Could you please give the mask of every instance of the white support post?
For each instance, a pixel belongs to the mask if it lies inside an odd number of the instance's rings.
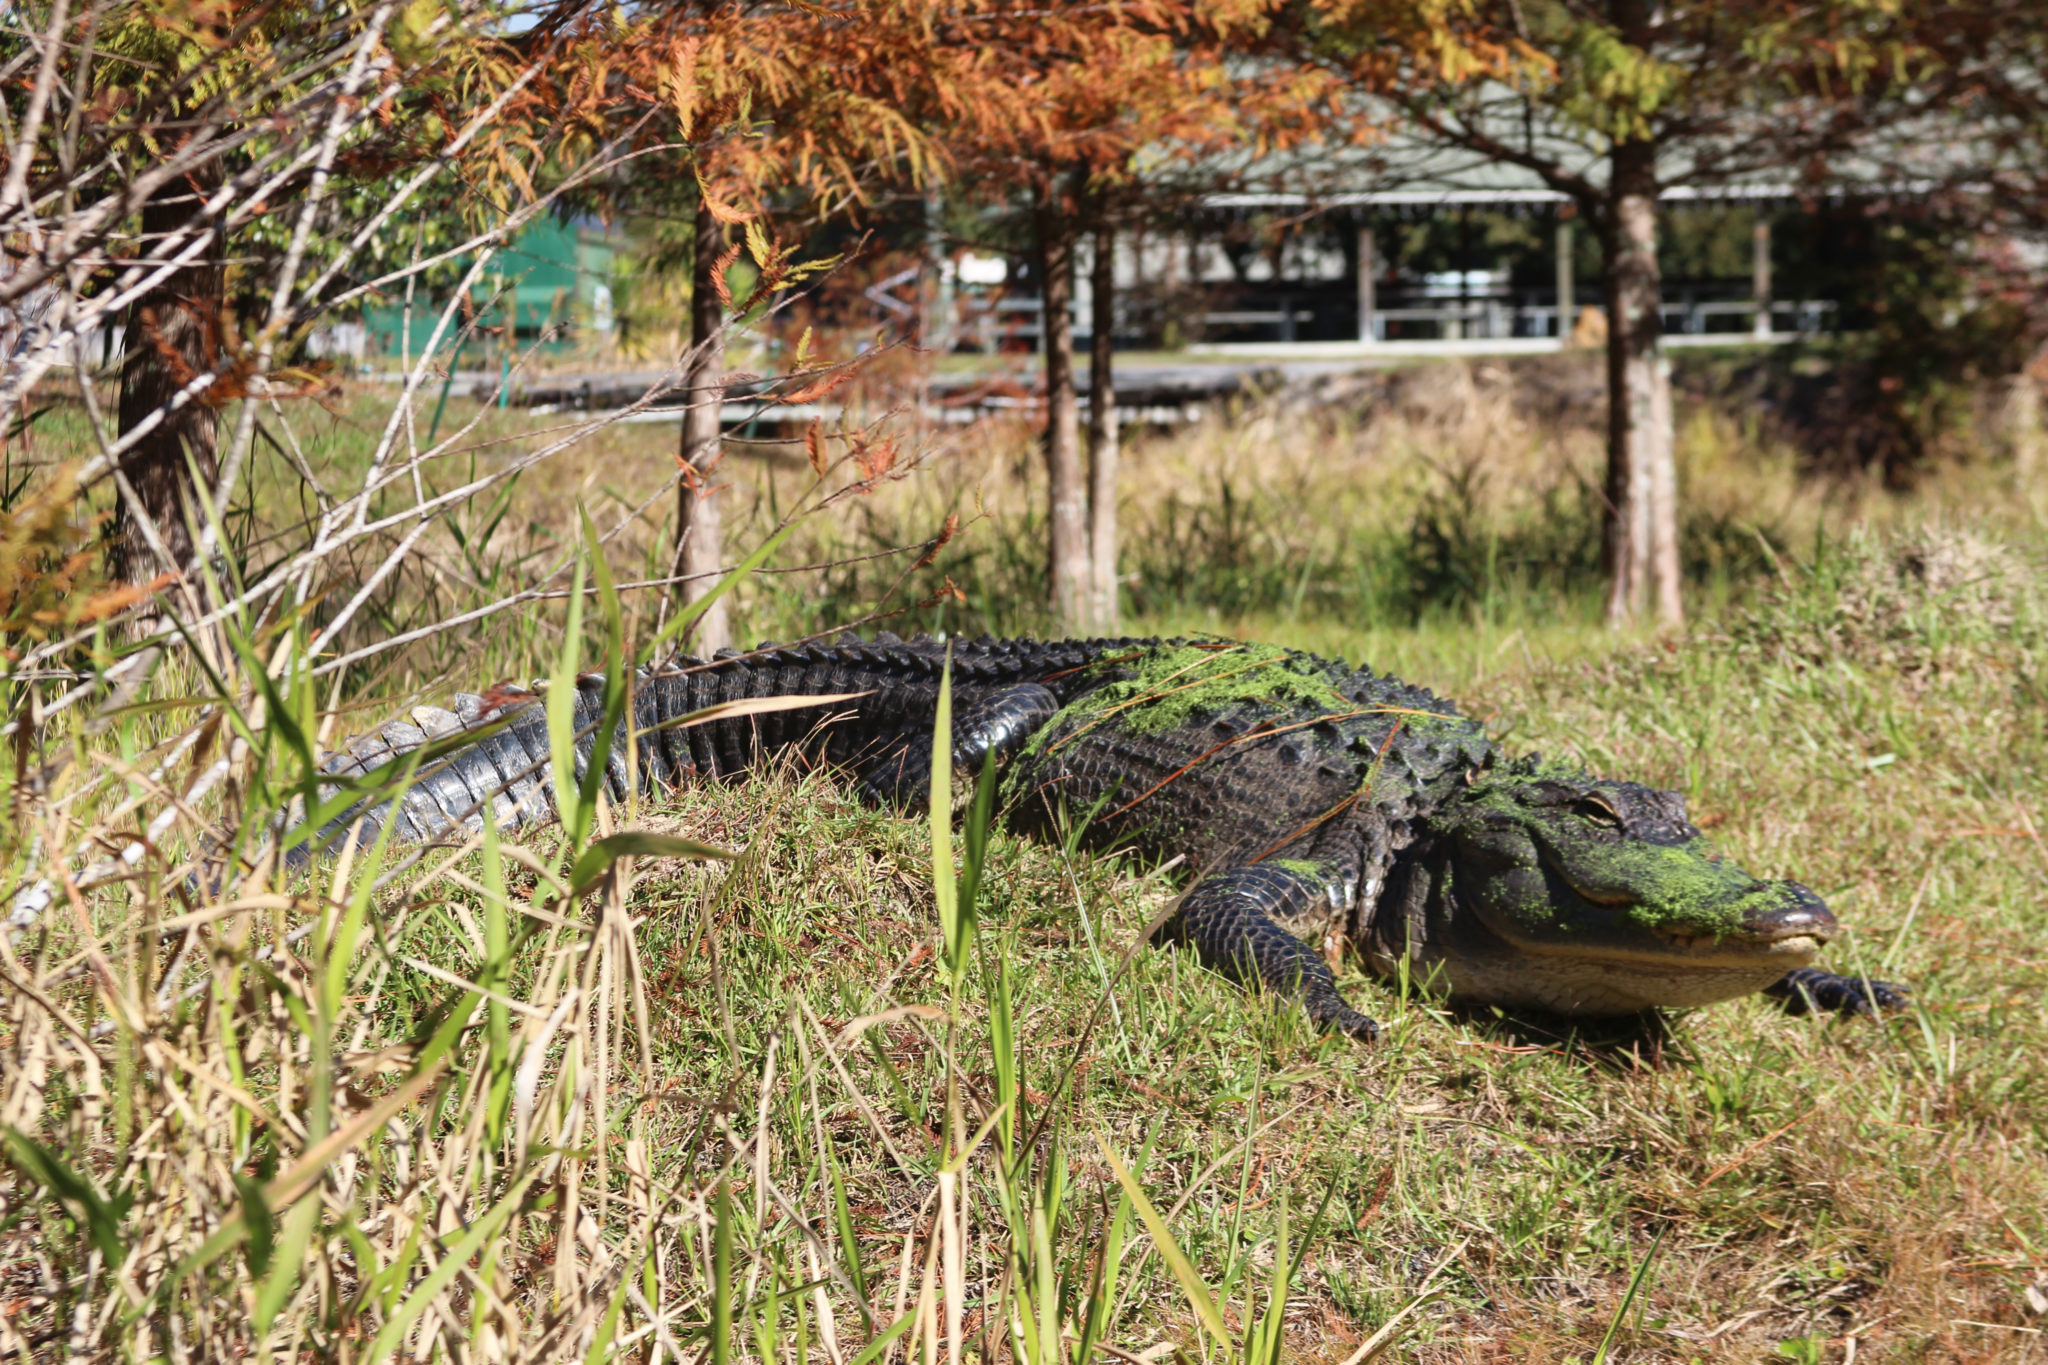
[[[1573,235],[1570,220],[1560,219],[1555,229],[1555,277],[1557,297],[1557,318],[1556,333],[1561,347],[1568,345],[1574,322]]]
[[[1377,263],[1374,233],[1370,226],[1360,226],[1357,231],[1357,269],[1358,341],[1369,344],[1376,340],[1375,320],[1376,302],[1375,294]]]
[[[943,202],[937,180],[933,179],[927,186],[925,200],[925,277],[921,283],[920,296],[923,312],[920,322],[920,344],[941,356],[950,353],[956,340],[957,308],[953,265],[949,258],[943,231]]]
[[[1771,227],[1764,208],[1759,205],[1753,231],[1753,292],[1756,308],[1753,318],[1753,335],[1758,339],[1768,339],[1772,333],[1771,305],[1772,296]]]

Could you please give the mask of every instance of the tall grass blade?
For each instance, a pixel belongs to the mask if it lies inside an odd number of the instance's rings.
[[[1593,1359],[1592,1365],[1605,1365],[1612,1345],[1630,1308],[1643,1287],[1661,1244],[1666,1229],[1660,1226],[1641,1262],[1637,1268],[1605,1332]]]
[[[1133,1207],[1130,1190],[1120,1187],[1117,1201],[1099,1249],[1098,1269],[1084,1321],[1076,1358],[1083,1361],[1093,1360],[1095,1343],[1106,1340],[1111,1324],[1110,1319],[1116,1300],[1123,1248]],[[1161,1129],[1154,1125],[1133,1162],[1133,1179],[1141,1177]]]
[[[733,1213],[728,1179],[721,1174],[715,1182],[713,1200],[713,1275],[709,1349],[711,1365],[729,1365],[732,1353],[733,1301],[734,1288],[732,1278],[733,1238]]]
[[[631,1282],[630,1277],[622,1275],[612,1293],[605,1313],[584,1356],[584,1365],[602,1365],[616,1332],[624,1304],[627,1289]]]
[[[996,755],[992,748],[985,756],[976,784],[974,796],[963,831],[964,858],[959,896],[971,921],[978,915],[978,892],[986,860],[989,833],[994,817],[994,804],[997,787]]]
[[[870,1365],[882,1357],[899,1338],[915,1324],[917,1315],[913,1312],[903,1315],[879,1336],[875,1338],[854,1358],[850,1365]]]
[[[275,1247],[277,1230],[276,1221],[263,1195],[261,1183],[253,1178],[238,1175],[234,1182],[239,1202],[248,1232],[244,1255],[253,1276],[263,1276],[270,1270]]]
[[[998,1110],[1004,1117],[997,1130],[1006,1173],[1014,1158],[1013,1148],[1017,1131],[1025,1126],[1014,1022],[1011,964],[1008,952],[997,952],[990,974],[990,1042],[996,1076],[996,1102]],[[1007,1180],[998,1184],[1006,1189]]]
[[[933,849],[933,888],[937,914],[940,921],[951,995],[956,1005],[975,930],[973,905],[960,896],[952,850],[952,742],[951,645],[949,641],[941,677],[934,718],[928,815]]]
[[[587,892],[620,859],[627,856],[729,860],[737,856],[732,851],[680,837],[644,830],[627,830],[598,840],[588,846],[573,865],[569,878],[574,896]]]
[[[1232,1345],[1229,1331],[1208,1288],[1135,1178],[1099,1133],[1095,1135],[1097,1144],[1148,1230],[1157,1249],[1176,1279],[1202,1326],[1226,1352]]]
[[[509,984],[511,972],[509,910],[496,814],[487,812],[483,832],[483,924],[486,958],[478,983],[493,992],[487,1007],[485,1131],[486,1142],[494,1149],[502,1145],[511,1098],[514,1063],[510,1025],[510,1009],[503,997]]]
[[[796,523],[789,523],[774,533],[722,578],[711,591],[681,607],[673,618],[642,647],[636,658],[636,663],[645,664],[657,658],[664,647],[680,636],[716,602],[768,559],[796,529]]]
[[[85,1224],[91,1241],[98,1247],[110,1267],[117,1268],[124,1262],[128,1248],[123,1232],[123,1221],[134,1198],[133,1190],[121,1189],[110,1196],[102,1194],[93,1182],[66,1164],[57,1154],[12,1126],[0,1130],[0,1140],[13,1163],[32,1179],[43,1185],[58,1201],[73,1208]]]
[[[853,1284],[865,1328],[872,1330],[872,1313],[869,1306],[871,1296],[863,1267],[858,1238],[854,1226],[842,1170],[828,1139],[820,1145],[832,1192],[836,1232],[844,1265]]]
[[[251,1321],[258,1339],[266,1336],[278,1314],[290,1300],[302,1274],[307,1249],[322,1212],[319,1199],[303,1199],[285,1215],[272,1267],[259,1289],[252,1310]]]
[[[1244,1354],[1247,1365],[1279,1365],[1283,1340],[1284,1316],[1294,1267],[1290,1259],[1288,1215],[1288,1202],[1284,1189],[1279,1201],[1276,1219],[1273,1272],[1266,1309],[1250,1333]]]
[[[579,509],[590,565],[604,619],[604,657],[601,717],[589,739],[590,752],[578,784],[577,819],[565,822],[571,850],[581,851],[588,836],[625,713],[632,680],[625,658],[622,610],[600,538],[585,509]]]
[[[565,829],[572,831],[584,825],[580,808],[580,788],[573,776],[576,733],[576,681],[579,673],[583,609],[584,564],[580,558],[573,568],[565,626],[554,669],[550,674],[545,705],[556,811]]]
[[[485,1243],[494,1238],[516,1209],[527,1188],[539,1174],[538,1167],[523,1176],[443,1254],[434,1269],[418,1283],[378,1333],[364,1359],[366,1365],[375,1365],[395,1351],[422,1314],[432,1307],[444,1288],[455,1280]]]

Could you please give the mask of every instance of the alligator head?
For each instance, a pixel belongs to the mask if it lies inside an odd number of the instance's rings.
[[[1632,783],[1603,780],[1527,759],[1478,774],[1425,824],[1434,855],[1422,959],[1440,969],[1451,992],[1570,1014],[1610,1015],[1659,1006],[1695,1006],[1756,991],[1811,960],[1839,927],[1822,900],[1798,882],[1758,880],[1723,858],[1687,817],[1682,796]]]

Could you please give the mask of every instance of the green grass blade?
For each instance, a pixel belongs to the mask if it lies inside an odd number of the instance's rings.
[[[573,895],[580,895],[591,888],[612,865],[625,856],[672,858],[696,858],[729,860],[737,856],[731,851],[679,837],[642,830],[627,830],[598,840],[585,849],[573,866],[569,877]]]
[[[91,1181],[74,1170],[53,1152],[12,1126],[0,1129],[6,1153],[18,1168],[49,1190],[60,1202],[74,1206],[87,1226],[88,1235],[102,1253],[110,1267],[118,1268],[123,1262],[127,1248],[121,1229],[133,1196],[121,1191],[110,1197],[102,1194]]]
[[[1092,1361],[1094,1344],[1106,1338],[1110,1325],[1110,1314],[1116,1301],[1123,1247],[1133,1206],[1129,1191],[1120,1188],[1118,1199],[1101,1244],[1099,1268],[1083,1327],[1077,1360]],[[1161,1128],[1153,1125],[1133,1164],[1133,1177],[1140,1179]]]
[[[951,646],[949,641],[935,711],[928,814],[933,848],[933,886],[937,913],[941,926],[951,989],[955,1002],[969,957],[974,931],[974,908],[959,895],[951,843],[952,741]]]
[[[1255,1330],[1256,1346],[1246,1352],[1247,1359],[1259,1365],[1279,1365],[1283,1339],[1284,1317],[1293,1270],[1290,1258],[1288,1216],[1288,1202],[1284,1189],[1279,1200],[1276,1222],[1273,1274],[1266,1310]]]
[[[911,1311],[900,1318],[880,1335],[870,1342],[852,1361],[850,1365],[869,1365],[883,1355],[915,1322],[917,1314]]]
[[[1228,1329],[1208,1288],[1137,1181],[1098,1132],[1095,1140],[1148,1230],[1157,1249],[1176,1279],[1201,1323],[1218,1344],[1227,1351],[1232,1345]]]
[[[579,557],[573,571],[563,641],[550,677],[545,704],[556,811],[565,828],[574,831],[580,822],[580,791],[573,777],[576,727],[576,681],[579,673],[583,607],[584,564]]]
[[[773,534],[724,577],[711,591],[682,607],[663,629],[656,633],[640,651],[635,661],[639,664],[645,664],[655,659],[668,644],[682,634],[718,600],[768,559],[796,529],[796,523],[790,523]]]
[[[622,1275],[612,1293],[607,1309],[584,1357],[584,1365],[601,1365],[607,1354],[612,1340],[616,1333],[630,1277]]]
[[[245,1254],[251,1275],[259,1278],[267,1273],[271,1265],[276,1239],[276,1221],[263,1195],[261,1183],[253,1178],[235,1175],[234,1183],[248,1233]]]
[[[538,1167],[519,1179],[512,1188],[469,1228],[466,1234],[444,1253],[435,1268],[419,1282],[377,1334],[365,1358],[365,1365],[375,1365],[395,1351],[416,1321],[472,1259],[483,1244],[495,1236],[523,1198],[527,1187],[539,1174]]]
[[[872,1331],[872,1315],[869,1289],[865,1277],[857,1234],[854,1227],[843,1174],[836,1156],[828,1139],[820,1145],[832,1192],[836,1229],[844,1264],[852,1281],[865,1326]]]
[[[270,1272],[259,1288],[250,1320],[259,1341],[267,1334],[277,1315],[289,1301],[299,1281],[307,1248],[321,1213],[320,1200],[304,1198],[288,1212],[282,1222],[282,1234],[278,1240]]]
[[[728,1181],[722,1174],[716,1182],[714,1201],[713,1289],[711,1320],[710,1362],[714,1365],[729,1365],[732,1353],[733,1293],[732,1270],[733,1235],[733,1216]]]
[[[1022,1101],[1014,1023],[1012,978],[1009,953],[998,951],[990,985],[990,1042],[996,1077],[996,1104],[1006,1117],[997,1130],[1006,1172],[1014,1158],[1013,1147],[1016,1132],[1023,1124]]]
[[[986,858],[989,831],[992,823],[997,782],[996,755],[992,748],[985,756],[972,803],[963,831],[964,859],[959,896],[970,917],[977,915],[978,893]]]
[[[1661,1245],[1664,1229],[1660,1227],[1643,1259],[1632,1277],[1628,1287],[1609,1324],[1593,1359],[1592,1365],[1605,1365],[1612,1344],[1629,1310],[1642,1288]]]
[[[601,718],[590,738],[590,753],[579,781],[576,820],[565,822],[571,835],[571,847],[580,849],[587,838],[613,752],[613,746],[624,716],[631,681],[624,648],[622,613],[613,579],[604,555],[601,540],[585,509],[579,509],[589,558],[605,626]]]
[[[1044,1201],[1032,1208],[1030,1247],[1034,1296],[1037,1307],[1037,1359],[1047,1365],[1056,1365],[1060,1358],[1059,1292],[1053,1250],[1053,1218]]]
[[[494,993],[487,1007],[486,1062],[489,1077],[485,1104],[486,1141],[495,1148],[503,1141],[514,1073],[509,1004],[496,997],[504,994],[510,978],[510,952],[509,911],[499,834],[495,817],[487,814],[483,832],[484,931],[486,960],[480,982]]]

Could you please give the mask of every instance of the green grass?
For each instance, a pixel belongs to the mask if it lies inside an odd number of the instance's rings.
[[[1388,1032],[1374,1048],[1329,1038],[1143,937],[1180,888],[1172,873],[946,826],[866,810],[827,774],[784,771],[590,815],[586,827],[428,855],[374,880],[372,854],[215,900],[181,879],[191,822],[121,881],[58,904],[1,956],[12,1014],[0,1047],[0,1277],[0,1352],[134,1358],[795,1359],[930,1358],[958,1327],[968,1355],[1038,1361],[1102,1342],[1120,1356],[1346,1361],[1379,1332],[1389,1360],[1520,1361],[1879,1360],[2021,1359],[2043,1353],[2024,1291],[2048,1272],[2048,846],[2048,666],[2038,517],[1985,467],[1942,475],[1914,501],[1812,483],[1705,414],[1688,431],[1689,488],[1728,556],[1694,560],[1702,618],[1687,636],[1615,638],[1595,628],[1581,512],[1553,521],[1581,432],[1289,424],[1258,415],[1140,449],[1126,493],[1134,563],[1155,581],[1185,560],[1179,588],[1134,600],[1137,630],[1220,630],[1367,661],[1459,698],[1509,743],[1686,792],[1700,821],[1750,870],[1816,886],[1852,928],[1828,963],[1910,982],[1914,1008],[1888,1023],[1783,1018],[1762,1001],[1590,1028],[1451,1007],[1345,967],[1340,983]],[[992,515],[888,599],[900,561],[754,578],[737,591],[750,634],[813,629],[954,574],[971,599],[927,618],[957,628],[1034,626],[1028,451],[977,446],[799,527],[779,566],[916,541],[977,494]],[[465,534],[429,537],[341,648],[442,615],[571,556],[580,501],[601,529],[659,485],[669,433],[634,427],[536,470],[502,509],[463,508]],[[415,693],[571,669],[559,600],[421,642],[351,673],[338,695],[381,719]],[[10,865],[139,824],[86,784],[186,724],[175,710],[44,738],[80,759],[33,794],[14,754]],[[258,836],[304,774],[276,725],[251,730],[223,809]],[[630,856],[564,894],[594,842],[629,828],[735,850],[731,862]],[[735,544],[750,545],[809,473],[771,462],[737,467]],[[582,666],[647,637],[653,608],[634,592],[588,606]],[[300,436],[339,487],[363,458],[372,400]],[[659,511],[621,535],[606,558],[621,581],[657,560]],[[274,487],[251,490],[250,544],[290,537]],[[524,424],[487,415],[479,464],[522,447]],[[1192,517],[1218,478],[1246,490],[1233,522]],[[328,709],[331,683],[282,688],[271,709]],[[1319,578],[1351,553],[1371,570]]]
[[[1915,1009],[1887,1025],[1786,1019],[1758,999],[1641,1026],[1586,1029],[1444,1009],[1348,973],[1347,991],[1392,1027],[1377,1050],[1325,1039],[1166,951],[1131,956],[1108,1018],[1084,1033],[1108,972],[1174,890],[1170,880],[997,837],[984,924],[1029,1006],[1022,1028],[1026,1088],[1052,1092],[1070,1066],[1077,1076],[1062,1122],[1150,1143],[1149,1184],[1162,1205],[1189,1195],[1176,1234],[1226,1305],[1267,1274],[1279,1208],[1331,1204],[1290,1309],[1290,1354],[1336,1360],[1406,1300],[1437,1255],[1464,1241],[1442,1297],[1416,1315],[1405,1348],[1422,1359],[1590,1359],[1634,1273],[1658,1246],[1609,1359],[1757,1359],[1781,1339],[1857,1337],[1870,1359],[1968,1358],[2024,1349],[2026,1319],[2017,1305],[2046,1248],[2048,1084],[2041,1067],[2048,963],[2037,950],[2048,859],[2030,829],[2047,751],[2040,708],[2014,687],[2040,663],[2038,623],[2017,640],[1962,622],[1967,640],[1818,664],[1743,636],[1531,669],[1520,662],[1472,681],[1524,743],[1684,791],[1732,854],[1760,873],[1801,876],[1829,893],[1853,931],[1830,960],[1913,983]],[[734,1039],[719,1037],[708,1009],[676,1028],[662,1070],[745,1086],[784,1012],[801,999],[836,1019],[944,996],[929,965],[896,971],[930,935],[922,829],[832,801],[816,778],[689,797],[675,816],[683,828],[730,827],[735,799],[765,856],[724,960]],[[935,1035],[904,1020],[881,1052],[850,1065],[907,1151],[923,1143],[945,1079]],[[1170,1277],[1134,1277],[1128,1346],[1199,1337]],[[858,1175],[882,1231],[900,1232],[919,1182],[879,1161]],[[1113,1193],[1085,1140],[1070,1153],[1075,1183]],[[1197,1187],[1192,1174],[1249,1139],[1243,1153]],[[1795,606],[1777,603],[1746,628],[1774,631]],[[984,1049],[970,1020],[961,1047],[970,1058]]]

